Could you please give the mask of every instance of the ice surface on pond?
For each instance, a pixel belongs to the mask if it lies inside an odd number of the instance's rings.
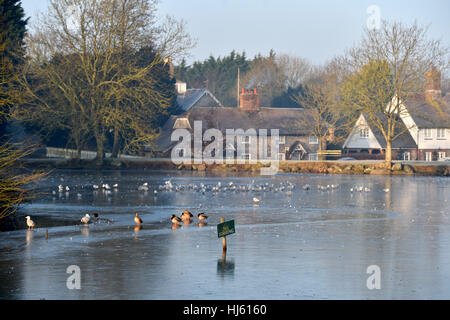
[[[243,173],[220,175],[212,173],[127,171],[72,171],[56,170],[40,187],[40,196],[21,208],[20,215],[30,215],[39,227],[32,231],[22,230],[0,233],[0,298],[15,299],[308,299],[412,299],[450,298],[450,179],[434,177],[381,177],[332,175],[301,175],[253,176]],[[216,227],[221,218],[236,220],[236,233],[227,237],[228,249],[226,259],[222,260],[222,242],[217,237]],[[378,265],[381,271],[381,290],[368,290],[367,285],[367,266]],[[69,290],[66,285],[69,265],[78,265],[81,271],[81,290]],[[172,214],[180,215],[186,208],[194,215],[192,223],[173,227],[169,219]],[[197,215],[200,211],[208,215],[207,224],[198,224]],[[86,213],[90,214],[92,223],[84,227],[79,221]],[[133,219],[136,211],[143,222],[141,229],[136,226]],[[98,213],[99,220],[94,221],[93,213]],[[48,228],[49,239],[44,239]]]

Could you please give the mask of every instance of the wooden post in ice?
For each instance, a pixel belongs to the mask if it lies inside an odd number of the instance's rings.
[[[47,241],[48,237],[48,230],[47,228],[45,235],[45,238]]]
[[[223,250],[224,254],[225,254],[227,250],[226,237],[225,235],[224,237],[222,237],[223,246]],[[221,223],[225,222],[224,218],[222,216],[220,219]]]

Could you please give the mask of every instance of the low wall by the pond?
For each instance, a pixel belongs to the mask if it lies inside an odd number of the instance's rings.
[[[391,169],[386,168],[385,162],[381,161],[279,161],[279,168],[278,172],[297,173],[338,174],[393,175],[417,175],[440,176],[450,176],[450,164],[440,163],[415,163],[411,162],[405,163],[397,162],[392,165]],[[184,164],[176,165],[169,159],[133,159],[105,160],[101,166],[94,160],[56,159],[28,159],[23,162],[25,166],[30,168],[51,169],[57,168],[62,169],[135,169],[158,170],[177,170],[200,171],[212,171],[235,172],[241,171],[252,172],[258,174],[263,167],[269,167],[269,165],[262,165],[261,163],[251,164]]]

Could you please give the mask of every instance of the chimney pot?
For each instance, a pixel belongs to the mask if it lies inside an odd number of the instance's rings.
[[[441,90],[441,73],[433,66],[435,65],[431,65],[430,70],[425,73],[426,83],[426,94],[433,98],[437,98],[441,96],[442,95]]]

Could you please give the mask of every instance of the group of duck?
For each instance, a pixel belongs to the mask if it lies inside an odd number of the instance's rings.
[[[185,210],[179,217],[175,215],[171,216],[170,220],[173,224],[177,224],[181,222],[190,223],[193,217],[192,213],[187,210]],[[136,225],[140,225],[144,222],[143,221],[137,212],[135,212],[134,221]],[[203,213],[199,213],[197,216],[198,220],[202,223],[205,223],[208,216]],[[84,224],[88,224],[91,218],[89,214],[86,214],[82,219],[81,217],[81,222]],[[96,221],[99,220],[98,214],[94,212],[94,218]]]
[[[193,217],[192,213],[187,210],[185,210],[179,217],[173,214],[170,219],[171,222],[175,225],[177,225],[182,222],[186,223],[190,223]],[[197,218],[200,222],[204,224],[206,221],[208,217],[208,216],[203,213],[199,213],[197,216]]]
[[[176,225],[182,222],[186,223],[190,223],[193,217],[192,213],[187,210],[185,210],[179,217],[175,215],[171,215],[170,221],[175,225]],[[30,216],[26,216],[26,222],[29,229],[36,228],[36,223],[32,220]],[[82,224],[87,225],[91,222],[91,215],[87,213],[80,220]],[[208,217],[205,213],[199,213],[196,218],[201,222],[199,223],[205,224]],[[134,222],[139,226],[144,222],[139,216],[136,211],[134,218]],[[98,213],[94,213],[93,216],[94,222],[101,220],[99,217]]]

